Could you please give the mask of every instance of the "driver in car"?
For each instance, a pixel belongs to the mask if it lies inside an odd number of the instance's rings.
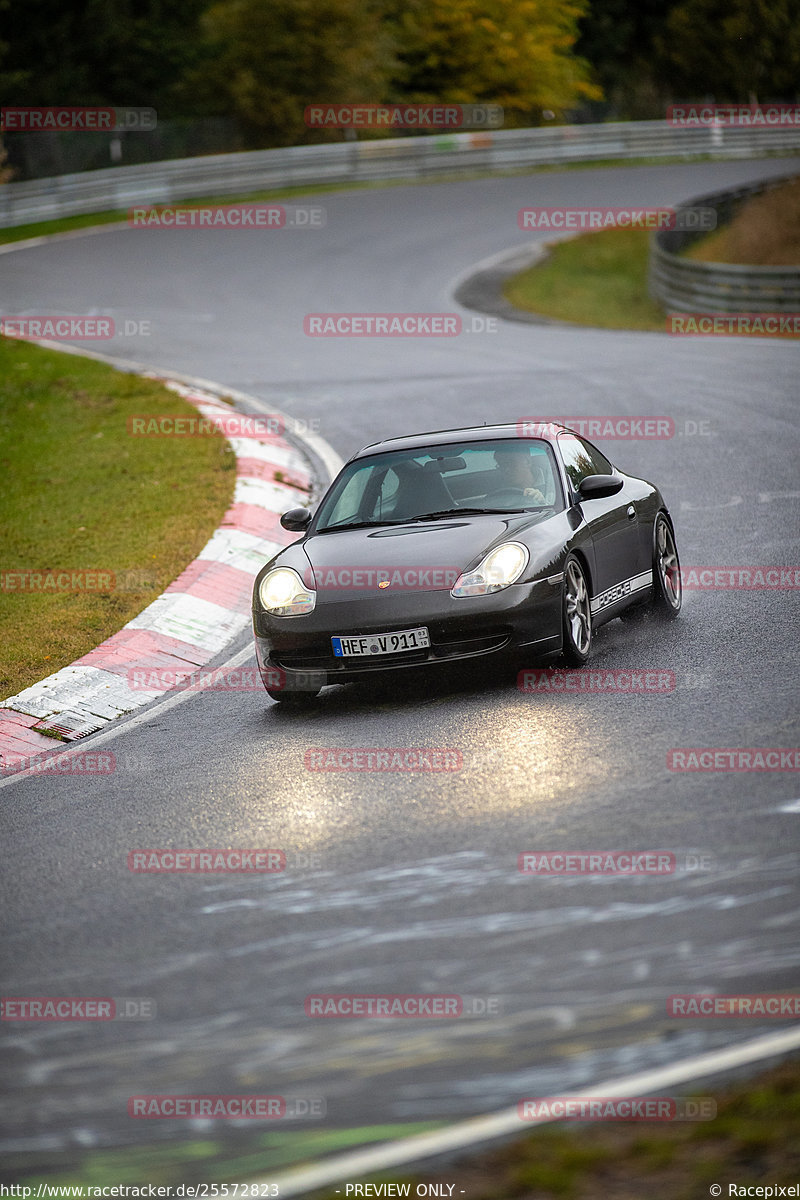
[[[502,485],[498,490],[514,490],[519,492],[526,498],[539,505],[546,505],[545,497],[537,484],[542,483],[541,474],[534,466],[529,454],[523,454],[513,447],[496,449],[493,453],[498,472],[498,482]]]

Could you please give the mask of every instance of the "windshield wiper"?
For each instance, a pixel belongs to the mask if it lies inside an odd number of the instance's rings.
[[[507,513],[519,513],[528,511],[524,508],[494,508],[472,507],[464,507],[456,509],[440,510],[417,515],[407,520],[412,522],[462,515],[500,514]]]
[[[406,520],[393,521],[385,519],[379,520],[345,521],[332,524],[317,529],[314,533],[322,533],[341,530],[350,529],[376,528],[388,525],[394,525],[405,524]]]
[[[385,518],[380,520],[350,521],[339,522],[317,529],[315,533],[323,533],[331,531],[349,529],[359,529],[392,525],[395,526],[447,517],[463,515],[470,515],[522,513],[530,510],[526,508],[501,508],[463,507],[455,509],[438,510],[409,517],[393,520]]]

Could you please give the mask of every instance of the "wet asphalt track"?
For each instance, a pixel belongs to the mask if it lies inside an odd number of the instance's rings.
[[[681,746],[797,746],[797,592],[688,592],[681,620],[669,628],[613,622],[596,637],[597,665],[674,670],[675,691],[665,696],[522,696],[511,672],[486,669],[380,689],[328,689],[308,714],[285,713],[259,693],[204,693],[113,734],[117,772],[107,779],[25,778],[3,788],[3,994],[150,996],[159,1010],[155,1021],[104,1025],[5,1025],[4,1151],[11,1168],[140,1141],[177,1143],[209,1132],[191,1122],[133,1122],[125,1115],[128,1095],[145,1093],[276,1093],[326,1097],[328,1127],[423,1121],[482,1112],[777,1028],[776,1022],[669,1020],[664,1001],[674,992],[798,989],[798,835],[798,773],[705,774],[667,771],[666,751]],[[308,198],[328,212],[325,229],[281,232],[114,230],[22,250],[0,258],[4,313],[89,312],[152,322],[151,336],[115,340],[107,352],[235,386],[312,423],[343,457],[370,440],[403,432],[540,415],[668,415],[681,431],[671,441],[603,443],[620,468],[658,481],[674,514],[683,565],[800,564],[798,453],[799,346],[762,339],[672,339],[660,335],[510,324],[453,339],[309,339],[301,329],[307,311],[454,311],[451,289],[472,263],[527,240],[515,223],[521,205],[662,205],[747,180],[798,169],[798,159],[577,171]],[[709,856],[708,868],[661,879],[534,879],[517,873],[520,850],[657,848]],[[312,1021],[303,1014],[304,996],[320,992],[444,992],[492,999],[493,1016],[446,1021]],[[136,876],[125,868],[129,850],[147,846],[276,846],[288,849],[288,872],[271,878]],[[461,772],[421,776],[311,773],[303,767],[307,747],[328,746],[453,746],[464,754]]]

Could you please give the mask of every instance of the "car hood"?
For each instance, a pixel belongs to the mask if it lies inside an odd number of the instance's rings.
[[[459,574],[475,565],[494,544],[516,537],[529,544],[531,526],[537,523],[529,514],[507,515],[481,515],[466,517],[440,518],[434,521],[310,535],[302,544],[320,593],[331,587],[347,590],[349,579],[355,588],[377,586],[378,573],[403,574],[406,589],[414,590],[415,572],[428,571],[427,575],[419,575],[419,590],[448,589],[452,587]],[[349,576],[348,572],[359,573],[358,578]]]

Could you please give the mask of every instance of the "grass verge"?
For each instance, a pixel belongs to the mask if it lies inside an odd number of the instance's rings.
[[[523,271],[507,280],[503,288],[504,296],[518,308],[560,320],[609,329],[665,330],[665,312],[647,294],[649,231],[616,228],[586,234],[554,244],[546,260]]]
[[[720,1184],[723,1197],[728,1195],[728,1183],[791,1185],[800,1173],[800,1142],[795,1134],[800,1123],[800,1059],[793,1058],[747,1080],[706,1088],[699,1094],[716,1100],[717,1116],[712,1121],[671,1123],[622,1122],[540,1127],[511,1142],[461,1159],[447,1170],[371,1176],[369,1182],[409,1185],[408,1195],[415,1196],[419,1185],[437,1185],[440,1191],[426,1193],[480,1200],[595,1200],[602,1195],[618,1200],[640,1200],[644,1196],[691,1200],[710,1195],[711,1184]],[[334,1154],[441,1128],[437,1121],[344,1129],[268,1130],[221,1128],[201,1139],[143,1143],[117,1149],[83,1150],[74,1145],[66,1152],[18,1155],[14,1180],[35,1188],[40,1183],[69,1185],[229,1183],[234,1180],[263,1180],[278,1172]],[[344,1186],[314,1193],[316,1200],[342,1200]],[[368,1177],[352,1177],[346,1182],[365,1184]]]
[[[414,1196],[420,1183],[446,1185],[440,1194],[465,1195],[471,1200],[596,1200],[600,1196],[618,1200],[640,1200],[645,1196],[689,1200],[715,1195],[729,1196],[728,1185],[795,1185],[800,1171],[800,1060],[790,1060],[749,1081],[703,1092],[717,1101],[717,1117],[711,1121],[675,1123],[585,1123],[575,1128],[543,1126],[525,1138],[486,1152],[448,1171],[429,1175],[402,1175],[402,1182],[411,1184],[408,1194]],[[315,1194],[319,1200],[341,1200],[342,1189]],[[711,1191],[712,1185],[720,1185],[720,1192]]]
[[[5,572],[102,571],[116,575],[110,590],[40,591],[8,590],[11,581],[3,580],[2,617],[0,624],[0,697],[4,698],[64,667],[114,633],[152,601],[200,551],[220,521],[233,495],[236,459],[224,438],[217,434],[200,437],[132,437],[127,432],[127,417],[138,414],[198,415],[196,409],[158,383],[119,372],[102,363],[49,350],[23,341],[0,338],[0,464],[4,481],[0,503],[0,564]]]
[[[257,1132],[252,1129],[222,1128],[201,1138],[135,1145],[120,1148],[85,1151],[71,1147],[64,1153],[31,1153],[29,1165],[20,1154],[14,1177],[35,1190],[40,1182],[63,1187],[156,1184],[162,1186],[183,1183],[221,1185],[239,1179],[254,1179],[329,1155],[427,1132],[440,1127],[439,1122],[371,1126],[349,1129],[292,1129]],[[258,1189],[258,1196],[268,1195],[267,1189]],[[72,1161],[63,1166],[65,1157]],[[234,1200],[233,1190],[227,1194]]]

